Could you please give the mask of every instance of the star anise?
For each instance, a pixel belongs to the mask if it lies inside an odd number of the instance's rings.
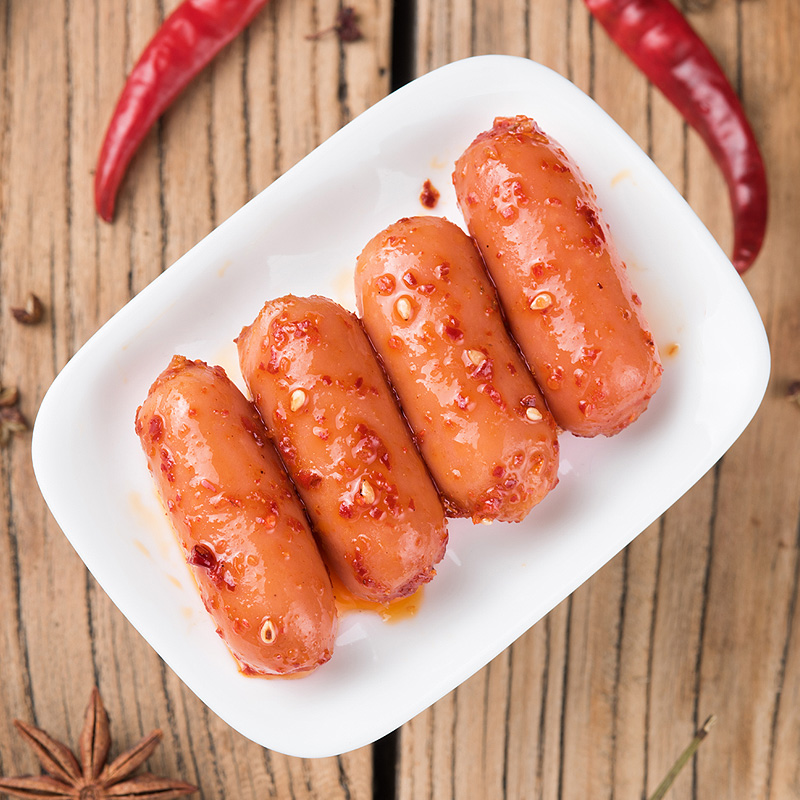
[[[0,793],[29,800],[105,800],[110,797],[119,800],[169,800],[197,792],[196,786],[146,773],[129,777],[153,752],[162,738],[162,731],[157,729],[110,763],[106,764],[111,742],[109,728],[109,719],[98,690],[94,688],[87,709],[83,728],[79,740],[79,760],[67,746],[53,739],[45,731],[18,720],[14,723],[22,737],[32,748],[46,774],[38,776],[0,777]]]

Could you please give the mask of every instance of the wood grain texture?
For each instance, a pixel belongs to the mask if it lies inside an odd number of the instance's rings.
[[[800,792],[800,408],[785,399],[788,383],[800,379],[800,281],[797,276],[800,128],[800,7],[795,0],[696,0],[683,6],[738,88],[765,153],[771,185],[771,220],[763,254],[745,280],[764,319],[772,347],[773,375],[761,410],[738,442],[690,492],[609,564],[481,672],[400,729],[381,752],[396,756],[396,783],[389,769],[373,791],[373,748],[319,761],[291,758],[260,748],[233,731],[188,691],[120,614],[86,571],[43,505],[31,468],[29,434],[0,453],[0,775],[37,771],[36,763],[10,725],[19,716],[75,743],[92,684],[99,685],[110,713],[116,750],[159,726],[167,733],[147,768],[198,783],[203,798],[313,798],[430,800],[646,798],[709,712],[720,721],[672,791],[673,798],[799,800]],[[356,114],[385,95],[391,86],[393,4],[388,0],[355,2],[366,38],[345,47],[332,34],[311,42],[305,36],[333,24],[339,0],[273,0],[248,29],[205,70],[148,135],[123,184],[114,225],[99,222],[92,204],[93,169],[104,129],[129,68],[176,0],[0,0],[0,383],[18,385],[29,421],[58,370],[106,320],[202,237]],[[414,36],[400,66],[411,75],[469,55],[492,52],[528,56],[562,73],[594,97],[658,163],[727,250],[732,238],[724,182],[701,141],[593,23],[580,0],[398,0],[394,19],[411,20]],[[35,328],[17,325],[7,312],[31,290],[46,302],[46,319]]]
[[[773,356],[773,379],[757,419],[720,463],[655,524],[491,665],[400,731],[400,798],[642,798],[652,791],[709,712],[721,720],[692,766],[676,781],[672,796],[690,798],[725,797],[800,798],[798,564],[799,416],[784,398],[787,382],[798,373],[798,282],[788,249],[798,245],[787,216],[800,163],[789,137],[798,120],[796,54],[784,49],[799,21],[797,7],[785,2],[717,2],[687,5],[688,18],[702,34],[741,93],[768,162],[772,189],[772,215],[766,247],[755,269],[745,278],[768,328]],[[526,55],[560,72],[594,97],[651,156],[684,195],[725,249],[733,239],[726,187],[701,141],[593,23],[579,0],[547,3],[418,0],[417,74],[457,58],[488,52]],[[498,710],[505,713],[505,728],[491,727],[487,720]]]
[[[305,36],[332,24],[339,6],[331,0],[301,3],[275,2],[201,74],[148,135],[122,186],[114,225],[99,222],[93,208],[93,171],[101,139],[128,70],[176,0],[5,0],[0,3],[0,166],[3,178],[0,188],[0,382],[20,385],[25,413],[30,421],[52,378],[89,336],[150,281],[234,211],[342,125],[387,93],[391,5],[383,0],[363,4],[365,40],[344,48],[334,34],[312,43]],[[108,706],[117,750],[158,726],[166,731],[164,742],[148,763],[149,770],[198,783],[203,797],[364,799],[373,796],[370,748],[336,758],[306,761],[266,751],[231,730],[188,691],[125,620],[91,578],[47,512],[31,471],[28,435],[0,452],[0,677],[0,774],[18,774],[39,769],[10,724],[13,717],[28,719],[75,743],[92,684],[98,684]],[[26,292],[35,291],[49,307],[43,324],[28,328],[13,323],[6,308],[23,303]]]

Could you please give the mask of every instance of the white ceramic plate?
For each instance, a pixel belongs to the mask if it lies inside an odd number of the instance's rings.
[[[44,398],[33,433],[35,475],[53,515],[93,575],[123,613],[187,685],[220,717],[251,740],[289,755],[311,757],[333,755],[368,744],[406,722],[485,665],[617,553],[693,485],[738,437],[757,409],[768,381],[769,357],[764,329],[744,284],[704,226],[658,169],[597,105],[565,79],[530,60],[487,55],[455,63],[428,74],[385,99],[345,127],[209,235],[112,318],[65,367]],[[496,115],[529,114],[573,155],[596,191],[665,359],[664,383],[643,418],[610,441],[562,437],[561,483],[523,524],[486,527],[459,520],[450,523],[451,545],[416,615],[388,625],[372,613],[356,612],[343,617],[334,658],[310,677],[286,681],[243,677],[215,632],[156,497],[133,426],[135,410],[174,353],[222,364],[241,386],[233,339],[267,299],[288,293],[328,295],[353,309],[352,269],[359,251],[376,232],[401,217],[425,212],[418,199],[425,178],[442,192],[435,212],[461,224],[450,177],[455,159]]]

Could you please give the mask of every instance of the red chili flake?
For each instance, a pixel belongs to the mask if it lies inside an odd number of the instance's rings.
[[[446,325],[444,328],[444,332],[447,336],[455,341],[459,341],[463,339],[463,332],[458,328],[451,325]]]
[[[175,465],[170,453],[165,448],[161,448],[160,454],[161,458],[161,469],[165,474],[168,482],[172,483],[175,479],[173,469]]]
[[[492,472],[493,477],[499,478],[503,476],[505,472],[505,468],[501,465],[496,465]]]
[[[200,481],[200,483],[202,486],[210,491],[215,492],[216,488],[212,482],[205,478]]]
[[[402,279],[403,282],[407,287],[412,288],[417,285],[418,282],[416,277],[412,271],[408,270],[403,274]]]
[[[426,179],[423,185],[422,191],[420,195],[420,201],[423,206],[432,210],[436,206],[440,197],[440,193],[433,185],[429,179]]]
[[[527,195],[522,184],[519,180],[515,180],[512,184],[512,192],[517,201],[521,204],[527,203],[528,199]]]
[[[480,385],[479,390],[486,394],[497,405],[502,408],[504,405],[501,395],[492,384],[486,383]]]
[[[353,456],[368,465],[373,463],[378,457],[387,452],[382,440],[376,432],[360,422],[355,428],[355,433],[359,438],[352,449]]]
[[[429,295],[433,293],[436,288],[434,284],[424,284],[417,287],[417,292],[423,295]]]
[[[190,565],[197,566],[210,570],[217,568],[217,559],[215,553],[206,545],[202,544],[198,544],[193,546],[192,550],[187,560]]]
[[[470,373],[471,377],[485,381],[491,381],[493,377],[493,360],[487,356],[481,363],[473,368]]]
[[[266,367],[266,371],[272,374],[276,374],[279,370],[280,354],[276,349],[271,349],[270,359]]]
[[[585,203],[579,198],[576,201],[576,211],[583,216],[595,236],[605,242],[605,237],[604,232],[598,218],[596,211],[589,205]]]
[[[450,267],[449,263],[445,261],[438,265],[435,270],[436,277],[442,280],[446,279],[450,272]]]
[[[360,389],[363,384],[363,377],[360,377],[356,379],[355,385],[356,389]]]
[[[233,622],[233,626],[235,631],[240,634],[245,632],[250,629],[251,626],[248,620],[240,618],[236,618]]]
[[[161,441],[163,437],[163,420],[159,415],[155,415],[150,418],[148,429],[149,435],[152,441],[155,442]]]
[[[322,476],[317,472],[310,470],[300,470],[296,475],[298,483],[305,489],[312,489],[317,487],[322,481]]]
[[[233,577],[225,567],[224,561],[218,559],[212,549],[206,545],[202,544],[194,545],[187,560],[190,565],[197,566],[207,570],[210,578],[220,589],[223,584],[231,590],[236,589],[236,584]]]
[[[584,366],[592,366],[597,360],[601,352],[599,348],[584,347],[582,350],[582,354],[580,358],[580,363]]]
[[[376,280],[376,285],[380,293],[384,295],[392,294],[396,287],[395,277],[389,274],[380,275]]]
[[[508,362],[506,366],[509,372],[512,376],[517,374],[517,370],[513,363],[512,362]]]
[[[563,382],[564,376],[564,369],[560,366],[556,366],[552,371],[546,380],[548,387],[555,390],[560,388]]]
[[[581,244],[586,248],[596,253],[601,250],[604,239],[597,235],[594,235],[590,237],[581,237]]]
[[[456,396],[455,402],[458,407],[463,410],[467,409],[469,402],[468,398],[463,395],[460,391]]]
[[[640,306],[641,304],[641,300],[638,295],[634,293],[632,296],[632,300],[636,305]]]
[[[383,481],[378,482],[378,484],[384,491],[385,497],[385,504],[394,515],[399,511],[399,493],[396,485],[389,485]]]
[[[562,201],[557,197],[550,197],[545,200],[545,205],[557,207],[562,205]]]
[[[263,446],[264,442],[260,435],[256,425],[251,418],[243,414],[240,418],[242,426],[254,439],[259,446]]]
[[[278,442],[278,448],[284,458],[289,461],[295,461],[297,454],[296,448],[288,437],[284,436]]]
[[[339,508],[339,513],[343,518],[348,519],[352,518],[353,514],[353,505],[345,501],[342,501]]]

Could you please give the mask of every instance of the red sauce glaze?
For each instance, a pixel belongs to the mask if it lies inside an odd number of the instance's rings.
[[[614,435],[641,415],[659,385],[663,366],[623,264],[603,222],[593,192],[570,157],[529,118],[498,118],[491,130],[478,136],[457,162],[453,178],[461,210],[495,284],[513,334],[535,376],[559,426],[580,436]]]
[[[383,603],[413,593],[419,585],[430,580],[445,549],[447,534],[442,504],[417,450],[358,318],[323,297],[299,298],[289,296],[268,302],[252,325],[244,329],[237,339],[242,372],[263,418],[269,421],[269,434],[278,444],[289,474],[294,478],[329,564],[352,594],[362,598]],[[265,354],[283,366],[275,374],[262,367]],[[302,329],[304,335],[287,334]]]
[[[423,206],[429,209],[435,208],[440,197],[440,193],[433,185],[430,179],[426,179],[423,185],[422,191],[420,195],[420,201]]]
[[[449,516],[469,516],[476,522],[493,520],[520,521],[557,484],[558,446],[554,422],[535,383],[506,330],[494,290],[472,241],[455,225],[436,216],[402,219],[374,237],[358,258],[355,277],[357,304],[366,328],[394,386],[427,464],[444,498]],[[380,280],[395,276],[395,292],[382,292]],[[420,294],[418,289],[429,284],[434,290]],[[403,298],[410,298],[408,314]]]
[[[204,604],[243,672],[250,675],[285,675],[305,673],[330,659],[338,621],[330,579],[307,523],[301,505],[254,408],[220,369],[176,355],[153,385],[136,415],[136,428],[158,491],[192,570]]]

